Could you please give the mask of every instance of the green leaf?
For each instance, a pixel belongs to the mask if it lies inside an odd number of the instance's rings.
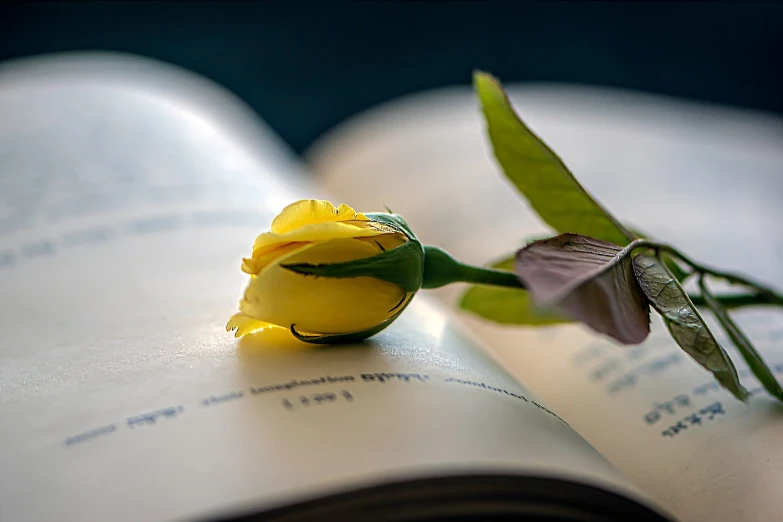
[[[486,319],[503,324],[528,325],[546,325],[568,323],[569,319],[538,309],[534,304],[529,292],[521,289],[493,286],[476,285],[469,288],[463,295],[459,303],[460,308]],[[491,267],[500,270],[512,271],[515,263],[515,255],[491,264]]]
[[[740,383],[736,369],[726,352],[714,337],[681,285],[659,259],[646,255],[636,255],[633,260],[634,271],[642,289],[652,305],[662,316],[673,338],[681,348],[699,364],[711,372],[722,386],[732,393],[738,400],[745,401],[749,397],[748,392]]]
[[[665,254],[661,255],[664,263],[671,273],[677,280],[677,281],[682,282],[689,277],[692,273],[684,270],[672,257]]]
[[[636,279],[629,250],[604,241],[576,234],[562,234],[553,238],[537,241],[518,251],[515,270],[540,306],[555,310],[582,322],[596,331],[607,335],[624,344],[639,344],[649,335],[649,304]]]
[[[749,368],[768,392],[783,403],[783,389],[777,381],[773,373],[756,350],[750,340],[733,320],[725,308],[709,289],[703,277],[699,277],[699,286],[707,304],[712,311],[748,364]]]
[[[535,134],[525,124],[516,114],[499,82],[489,74],[476,72],[474,76],[474,87],[480,100],[487,124],[488,132],[497,160],[508,178],[529,202],[532,207],[547,224],[560,233],[573,232],[603,240],[621,246],[627,245],[633,238],[632,234],[587,193],[556,154]]]

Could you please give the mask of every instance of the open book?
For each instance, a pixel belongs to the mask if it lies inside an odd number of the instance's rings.
[[[620,347],[576,325],[533,329],[497,326],[460,312],[454,304],[464,285],[419,294],[398,321],[371,340],[354,346],[314,348],[286,337],[236,340],[224,330],[247,281],[238,263],[281,208],[299,198],[322,198],[370,212],[388,206],[405,217],[419,237],[477,265],[488,262],[545,229],[504,181],[492,159],[476,101],[468,88],[438,91],[392,103],[354,119],[323,138],[301,163],[238,99],[201,77],[155,62],[117,55],[71,55],[25,60],[0,68],[0,521],[175,520],[619,520],[777,520],[783,508],[783,409],[759,392],[746,404],[737,403],[670,341],[658,322],[650,339],[638,347]],[[780,287],[783,261],[783,133],[778,119],[612,91],[547,87],[511,89],[512,98],[532,125],[564,158],[591,191],[633,225],[676,244],[695,257],[751,273]],[[783,318],[756,311],[741,316],[772,367],[783,375]],[[757,387],[742,366],[743,381],[751,391]]]

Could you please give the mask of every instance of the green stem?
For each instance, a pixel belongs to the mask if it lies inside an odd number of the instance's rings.
[[[731,284],[745,286],[753,289],[760,294],[766,295],[774,302],[783,303],[783,296],[758,282],[748,279],[741,275],[734,273],[722,271],[717,269],[700,264],[689,258],[674,248],[668,245],[663,245],[659,248],[678,258],[683,262],[691,266],[694,271],[703,274],[707,274],[718,278],[723,279]]]
[[[728,310],[735,309],[747,306],[762,305],[772,305],[783,306],[783,301],[779,298],[771,297],[764,294],[750,293],[745,294],[723,295],[715,295],[714,297],[722,306]],[[707,302],[702,296],[696,295],[691,295],[690,298],[694,305],[701,306],[706,306]]]
[[[517,288],[525,288],[524,284],[519,280],[514,272],[489,268],[477,267],[459,262],[446,252],[436,247],[430,246],[425,246],[424,274],[422,288],[427,289],[438,288],[449,284],[458,282]]]
[[[458,261],[441,249],[431,246],[424,246],[425,253],[424,274],[422,288],[429,289],[438,288],[449,284],[458,282],[525,289],[524,284],[517,278],[516,274],[510,271],[473,266]],[[728,295],[715,295],[714,298],[725,308],[730,310],[752,305],[772,305],[783,306],[783,297],[769,290],[765,292]],[[677,257],[687,264],[693,266],[689,259],[683,259],[675,249],[646,240],[635,240],[618,255],[624,255],[637,248],[647,247],[659,250],[664,250]],[[706,300],[700,295],[689,296],[694,305],[701,306],[707,306]]]
[[[690,266],[694,272],[700,275],[707,274],[733,284],[747,287],[753,290],[753,293],[735,296],[714,296],[723,306],[736,308],[740,306],[760,304],[783,306],[783,295],[757,282],[735,273],[727,272],[705,266],[693,260],[672,246],[644,239],[639,239],[633,241],[620,252],[618,256],[625,255],[636,249],[645,247],[654,249],[656,253],[665,252]],[[696,299],[693,304],[708,304],[702,299]]]
[[[460,273],[460,282],[489,285],[519,288],[524,290],[524,285],[513,272],[488,268],[478,267],[459,263]]]
[[[783,390],[771,370],[757,351],[751,341],[733,320],[726,309],[719,303],[706,284],[704,273],[699,275],[698,282],[699,287],[710,309],[746,362],[753,373],[768,392],[779,400],[783,402]]]

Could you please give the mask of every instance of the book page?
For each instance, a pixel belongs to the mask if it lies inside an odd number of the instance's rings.
[[[326,195],[309,183],[283,145],[234,98],[200,78],[148,61],[112,56],[62,57],[10,64],[0,70],[0,333],[0,519],[13,521],[162,520],[216,519],[288,506],[332,494],[406,481],[477,476],[550,480],[612,497],[615,503],[603,507],[613,520],[631,512],[642,519],[659,519],[642,495],[557,415],[502,370],[433,300],[418,296],[400,320],[374,339],[353,347],[314,348],[284,336],[254,335],[237,342],[224,328],[247,282],[238,263],[278,211],[295,199]],[[471,507],[457,496],[437,508]],[[392,504],[411,511],[414,499],[402,497]],[[599,504],[587,498],[577,509]]]
[[[783,407],[765,394],[735,350],[727,348],[739,368],[743,384],[755,394],[747,405],[738,402],[717,386],[710,375],[676,347],[660,320],[653,321],[651,337],[641,346],[621,347],[580,326],[570,325],[536,329],[496,325],[460,312],[460,318],[486,341],[499,361],[559,413],[640,487],[685,521],[764,521],[778,519],[783,506]],[[629,225],[679,247],[692,258],[723,268],[742,272],[783,289],[783,230],[783,122],[781,118],[618,91],[557,86],[511,88],[510,97],[524,119],[563,159],[590,192]],[[309,152],[311,169],[348,204],[379,208],[386,205],[405,217],[423,242],[438,245],[464,261],[482,265],[508,256],[528,238],[553,235],[504,178],[492,155],[477,101],[467,89],[452,89],[410,97],[367,112],[332,132]],[[779,378],[783,378],[783,313],[754,310],[736,314]],[[464,286],[454,285],[435,292],[454,309]]]

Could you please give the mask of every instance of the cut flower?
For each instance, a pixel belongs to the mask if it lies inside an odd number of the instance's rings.
[[[238,337],[265,328],[286,328],[302,340],[335,342],[357,340],[370,336],[388,326],[407,304],[421,283],[423,252],[420,244],[399,216],[363,214],[344,204],[336,207],[328,201],[302,200],[289,205],[273,221],[269,230],[256,237],[251,257],[243,259],[241,269],[251,277],[239,306],[240,312],[231,317],[226,327]],[[345,266],[349,271],[334,271]],[[328,268],[331,273],[320,273]]]

